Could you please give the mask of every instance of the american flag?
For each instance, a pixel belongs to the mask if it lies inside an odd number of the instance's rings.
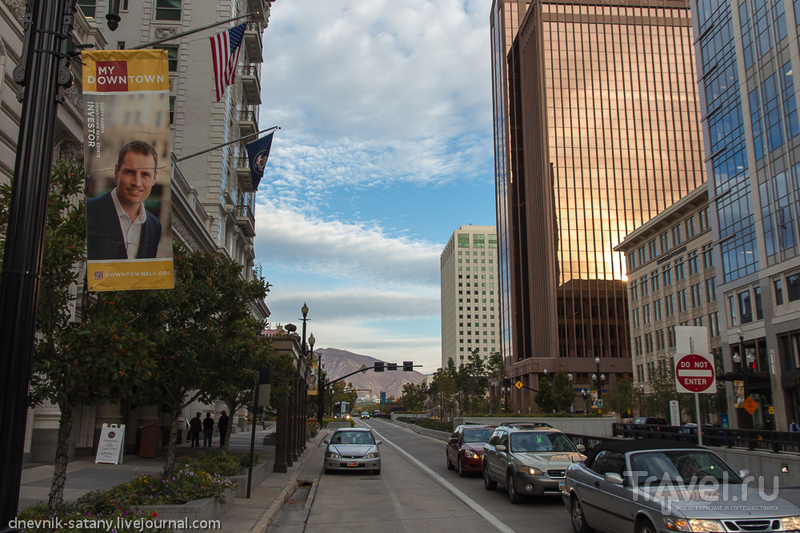
[[[226,87],[232,84],[234,80],[244,32],[246,27],[246,22],[209,38],[211,39],[212,57],[214,72],[217,101],[219,102],[224,94]]]

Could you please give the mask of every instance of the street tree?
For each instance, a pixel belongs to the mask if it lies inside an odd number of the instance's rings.
[[[534,400],[540,410],[544,413],[552,413],[556,406],[553,390],[553,384],[548,376],[545,376],[539,379],[538,392],[535,397]]]
[[[272,357],[272,343],[262,335],[265,324],[249,315],[223,326],[229,330],[223,335],[230,339],[219,354],[219,359],[225,363],[217,367],[217,380],[201,391],[199,398],[203,403],[211,403],[216,400],[224,402],[231,417],[241,408],[253,404],[253,390],[259,379],[259,370],[269,368]],[[221,439],[225,442],[222,453],[226,456],[233,424],[228,424],[225,435],[221,435]],[[267,399],[259,397],[259,405],[264,406]]]
[[[33,356],[30,398],[32,406],[48,401],[59,407],[60,416],[55,455],[55,463],[48,503],[48,518],[53,519],[57,516],[63,503],[63,493],[67,473],[69,446],[74,410],[78,405],[94,406],[130,398],[130,392],[143,383],[154,369],[154,361],[148,356],[152,345],[146,332],[139,327],[136,314],[127,312],[118,305],[118,296],[112,293],[101,293],[90,299],[86,291],[84,262],[85,256],[85,223],[83,193],[85,178],[83,167],[74,162],[57,161],[53,167],[48,202],[47,219],[42,256],[37,317],[37,334]],[[1,185],[0,190],[0,250],[5,242],[5,228],[8,220],[11,192],[10,185]],[[76,310],[76,301],[79,295],[83,298],[79,314]]]
[[[422,411],[424,407],[425,398],[427,397],[427,389],[423,383],[418,384],[410,383],[403,384],[403,393],[400,400],[405,410],[414,413],[418,413]]]
[[[570,412],[575,398],[575,391],[567,373],[562,369],[557,372],[553,379],[553,388],[552,395],[556,410],[562,413]]]
[[[178,243],[173,243],[173,256],[175,285],[173,290],[147,291],[130,291],[122,297],[125,307],[144,318],[139,319],[140,327],[154,335],[156,345],[153,350],[159,371],[152,374],[146,387],[142,388],[140,402],[161,405],[171,416],[171,420],[164,471],[170,473],[175,466],[178,421],[184,408],[230,378],[224,359],[220,357],[236,339],[238,332],[237,323],[250,315],[250,305],[266,296],[268,285],[263,279],[243,280],[241,266],[231,259],[198,251],[189,252]]]
[[[609,409],[617,413],[618,418],[629,417],[633,413],[634,401],[634,386],[632,380],[628,378],[617,380],[614,387],[608,395],[606,401]]]

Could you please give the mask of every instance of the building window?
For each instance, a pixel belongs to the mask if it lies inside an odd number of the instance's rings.
[[[651,284],[653,292],[660,290],[659,270],[654,270],[651,274]]]
[[[677,225],[672,228],[672,242],[674,246],[677,246],[681,244],[683,239],[682,238],[681,225]]]
[[[675,261],[676,280],[681,281],[685,279],[684,260],[685,259],[681,258]]]
[[[649,292],[649,287],[647,281],[647,276],[645,275],[640,279],[642,292],[642,296],[648,296]]]
[[[773,284],[775,295],[775,299],[776,305],[783,305],[784,301],[783,302],[782,280],[778,277],[773,278]]]
[[[654,238],[653,240],[648,243],[648,252],[649,256],[652,260],[654,258],[658,255],[657,253],[656,242]]]
[[[659,236],[659,241],[661,252],[662,254],[667,252],[670,248],[669,243],[669,238],[668,233],[665,232]]]
[[[476,248],[484,248],[485,242],[485,236],[482,234],[474,234],[473,237],[473,246]]]
[[[177,73],[178,59],[178,45],[166,45],[159,48],[161,48],[168,51],[168,69],[170,73]]]
[[[678,300],[678,304],[679,312],[684,312],[688,310],[687,304],[686,293],[686,289],[683,289],[677,292]]]
[[[176,97],[170,95],[169,100],[169,115],[170,125],[172,125],[174,121],[174,111],[175,101]]]
[[[761,286],[754,287],[754,292],[756,312],[756,319],[759,320],[763,319],[763,313],[761,293],[761,288]]]
[[[715,278],[716,277],[706,280],[706,290],[708,301],[711,302],[716,301]]]
[[[702,305],[701,288],[701,284],[699,283],[692,286],[692,299],[693,309]]]
[[[729,314],[731,321],[731,326],[733,327],[737,326],[737,319],[735,298],[732,294],[728,296],[729,304]]]
[[[490,234],[488,239],[489,243],[489,248],[492,249],[496,249],[497,247],[497,238],[495,234]]]
[[[796,273],[788,276],[787,277],[788,301],[790,302],[797,301],[800,297],[800,273]]]
[[[699,218],[700,232],[704,231],[709,228],[708,213],[708,207],[699,212]]]
[[[155,19],[163,21],[181,21],[181,0],[156,0]]]
[[[713,259],[712,245],[705,245],[702,252],[703,256],[704,264],[704,268],[707,269],[714,266]]]
[[[667,287],[671,285],[672,285],[672,272],[671,267],[672,266],[668,265],[663,267],[663,272],[664,286]]]
[[[96,0],[78,0],[77,4],[80,8],[86,18],[94,18],[96,15]]]
[[[458,234],[458,247],[461,248],[469,248],[469,234]]]
[[[740,314],[741,323],[743,324],[753,322],[751,300],[749,289],[738,293],[738,299]]]
[[[690,239],[695,236],[696,232],[695,229],[695,225],[694,216],[690,216],[692,217],[687,218],[685,222],[686,230],[686,239]]]
[[[688,254],[689,272],[689,276],[699,273],[699,268],[698,253],[696,249]]]

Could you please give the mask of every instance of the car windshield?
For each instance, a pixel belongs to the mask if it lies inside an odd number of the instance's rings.
[[[724,483],[742,483],[741,479],[731,468],[715,455],[701,450],[676,450],[672,451],[633,452],[630,457],[632,472],[638,486],[655,486],[660,483],[679,484],[690,484],[709,479]]]
[[[510,434],[510,451],[514,453],[529,452],[577,452],[577,450],[572,442],[565,435],[558,433],[532,432],[521,432]]]
[[[375,441],[371,433],[364,431],[341,431],[334,434],[331,440],[331,444],[344,444],[367,445],[374,445]]]
[[[478,429],[467,429],[464,431],[464,435],[463,439],[465,443],[484,443],[488,441],[493,431],[493,428],[482,428]]]

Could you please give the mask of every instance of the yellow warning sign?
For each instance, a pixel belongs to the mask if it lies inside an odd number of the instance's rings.
[[[523,388],[523,383],[522,385],[521,381],[517,381],[515,384],[516,388],[521,390],[522,386]]]

